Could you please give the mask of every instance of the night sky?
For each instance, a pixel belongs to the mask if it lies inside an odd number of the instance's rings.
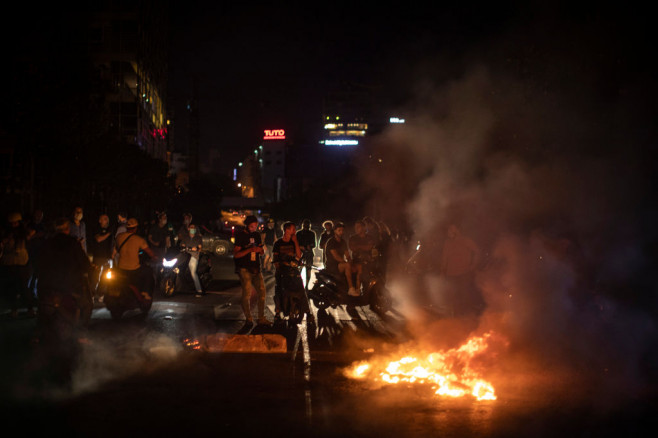
[[[268,5],[231,6],[206,2],[186,2],[174,7],[173,19],[170,97],[175,99],[177,121],[177,145],[187,145],[187,119],[185,108],[195,79],[198,85],[202,149],[218,148],[228,169],[258,144],[263,128],[285,128],[297,142],[313,141],[321,122],[322,100],[326,93],[350,82],[371,87],[388,106],[404,105],[413,95],[416,82],[425,76],[448,77],[460,71],[448,63],[440,67],[435,63],[453,59],[461,65],[465,53],[489,44],[536,12],[512,4],[444,6],[410,8],[400,3],[369,6],[331,4],[301,9],[290,6]]]
[[[443,2],[439,5],[424,6],[393,2],[372,4],[326,3],[301,8],[279,4],[207,2],[197,0],[171,3],[169,95],[177,149],[186,149],[188,141],[186,105],[192,94],[193,82],[197,82],[200,114],[200,144],[203,153],[213,148],[220,151],[224,171],[231,168],[260,142],[263,129],[284,128],[298,145],[315,142],[321,125],[322,97],[350,82],[371,87],[383,106],[405,113],[444,84],[462,78],[478,63],[494,71],[510,70],[525,81],[561,88],[560,92],[591,101],[594,108],[602,101],[618,98],[633,89],[637,96],[636,116],[652,126],[655,113],[655,72],[650,13],[631,4],[622,9],[597,2],[575,5],[571,2],[493,2]],[[29,5],[21,6],[1,32],[12,57],[54,57],[63,54],[49,47],[49,42],[62,38],[82,9],[64,10],[53,4],[32,11]],[[17,77],[21,73],[6,68],[3,75]],[[581,93],[583,88],[591,88],[588,94]]]

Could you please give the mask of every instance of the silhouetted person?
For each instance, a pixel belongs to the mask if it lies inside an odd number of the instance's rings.
[[[455,223],[448,226],[447,238],[444,244],[441,256],[440,273],[444,276],[448,286],[448,292],[453,308],[453,313],[457,316],[474,311],[478,305],[475,290],[474,277],[480,258],[480,250],[473,240],[463,235]]]

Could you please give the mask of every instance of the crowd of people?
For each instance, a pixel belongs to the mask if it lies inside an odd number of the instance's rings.
[[[88,230],[83,208],[77,205],[69,216],[45,223],[43,212],[37,210],[28,221],[19,213],[10,213],[3,231],[0,258],[0,275],[3,297],[11,309],[11,316],[16,318],[19,306],[27,307],[27,316],[34,316],[54,292],[66,288],[79,294],[80,319],[89,318],[94,301],[103,301],[98,286],[103,267],[110,265],[121,270],[146,293],[153,293],[153,273],[147,265],[140,262],[140,252],[155,260],[162,260],[167,250],[175,246],[190,252],[189,269],[198,298],[205,294],[196,271],[202,247],[201,233],[212,231],[207,226],[194,223],[192,214],[185,213],[177,229],[164,212],[159,212],[140,226],[138,220],[118,211],[113,224],[109,215],[102,213]],[[309,287],[316,251],[320,256],[318,264],[346,282],[349,296],[359,297],[362,293],[363,261],[376,257],[386,268],[396,237],[385,224],[368,217],[355,221],[350,233],[342,221],[324,220],[319,235],[313,231],[310,220],[302,220],[298,227],[294,222],[285,222],[280,226],[271,218],[261,225],[255,216],[247,216],[235,237],[233,256],[242,291],[242,308],[248,325],[253,323],[250,301],[252,290],[257,290],[257,320],[258,324],[272,324],[265,317],[265,300],[267,293],[262,273],[274,274],[278,285],[280,264],[287,258],[293,257],[305,268],[305,288]],[[480,253],[474,242],[463,236],[455,225],[450,225],[441,256],[437,258],[441,273],[455,291],[454,298],[457,307],[464,306],[459,297],[466,296],[465,290],[471,287],[473,274],[479,261]],[[280,295],[275,287],[275,317],[281,316]]]
[[[264,307],[267,293],[262,273],[275,273],[275,318],[282,318],[281,279],[280,265],[291,259],[295,259],[305,267],[305,289],[309,287],[316,248],[322,253],[322,265],[330,272],[338,276],[344,276],[349,287],[348,294],[354,296],[361,296],[361,276],[364,259],[378,256],[385,267],[388,259],[389,250],[393,237],[387,225],[367,217],[354,223],[354,233],[345,237],[345,224],[339,221],[325,220],[322,225],[323,230],[319,236],[312,230],[311,221],[306,219],[301,222],[299,230],[294,222],[286,221],[278,231],[274,219],[268,219],[261,231],[256,216],[247,216],[244,222],[245,228],[235,237],[234,254],[235,266],[241,282],[242,292],[242,305],[247,325],[254,324],[250,303],[251,292],[256,289],[258,296],[257,322],[261,325],[272,324],[265,318]]]

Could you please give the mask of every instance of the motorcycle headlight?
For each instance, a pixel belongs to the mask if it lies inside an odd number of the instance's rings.
[[[110,270],[108,270],[105,275],[106,279],[111,280],[112,278],[112,271]]]
[[[163,257],[163,262],[162,262],[164,267],[173,267],[177,262],[177,258],[171,259],[173,260],[168,260],[164,258]]]

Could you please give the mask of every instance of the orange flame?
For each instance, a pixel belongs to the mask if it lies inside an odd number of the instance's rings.
[[[491,333],[487,333],[480,337],[472,337],[459,347],[444,351],[407,355],[395,361],[379,360],[363,361],[352,364],[345,372],[348,377],[355,379],[369,379],[389,384],[409,383],[430,384],[438,396],[460,397],[470,394],[479,401],[486,400],[497,400],[493,385],[482,378],[472,365],[473,359],[484,354],[488,347],[488,343]]]

